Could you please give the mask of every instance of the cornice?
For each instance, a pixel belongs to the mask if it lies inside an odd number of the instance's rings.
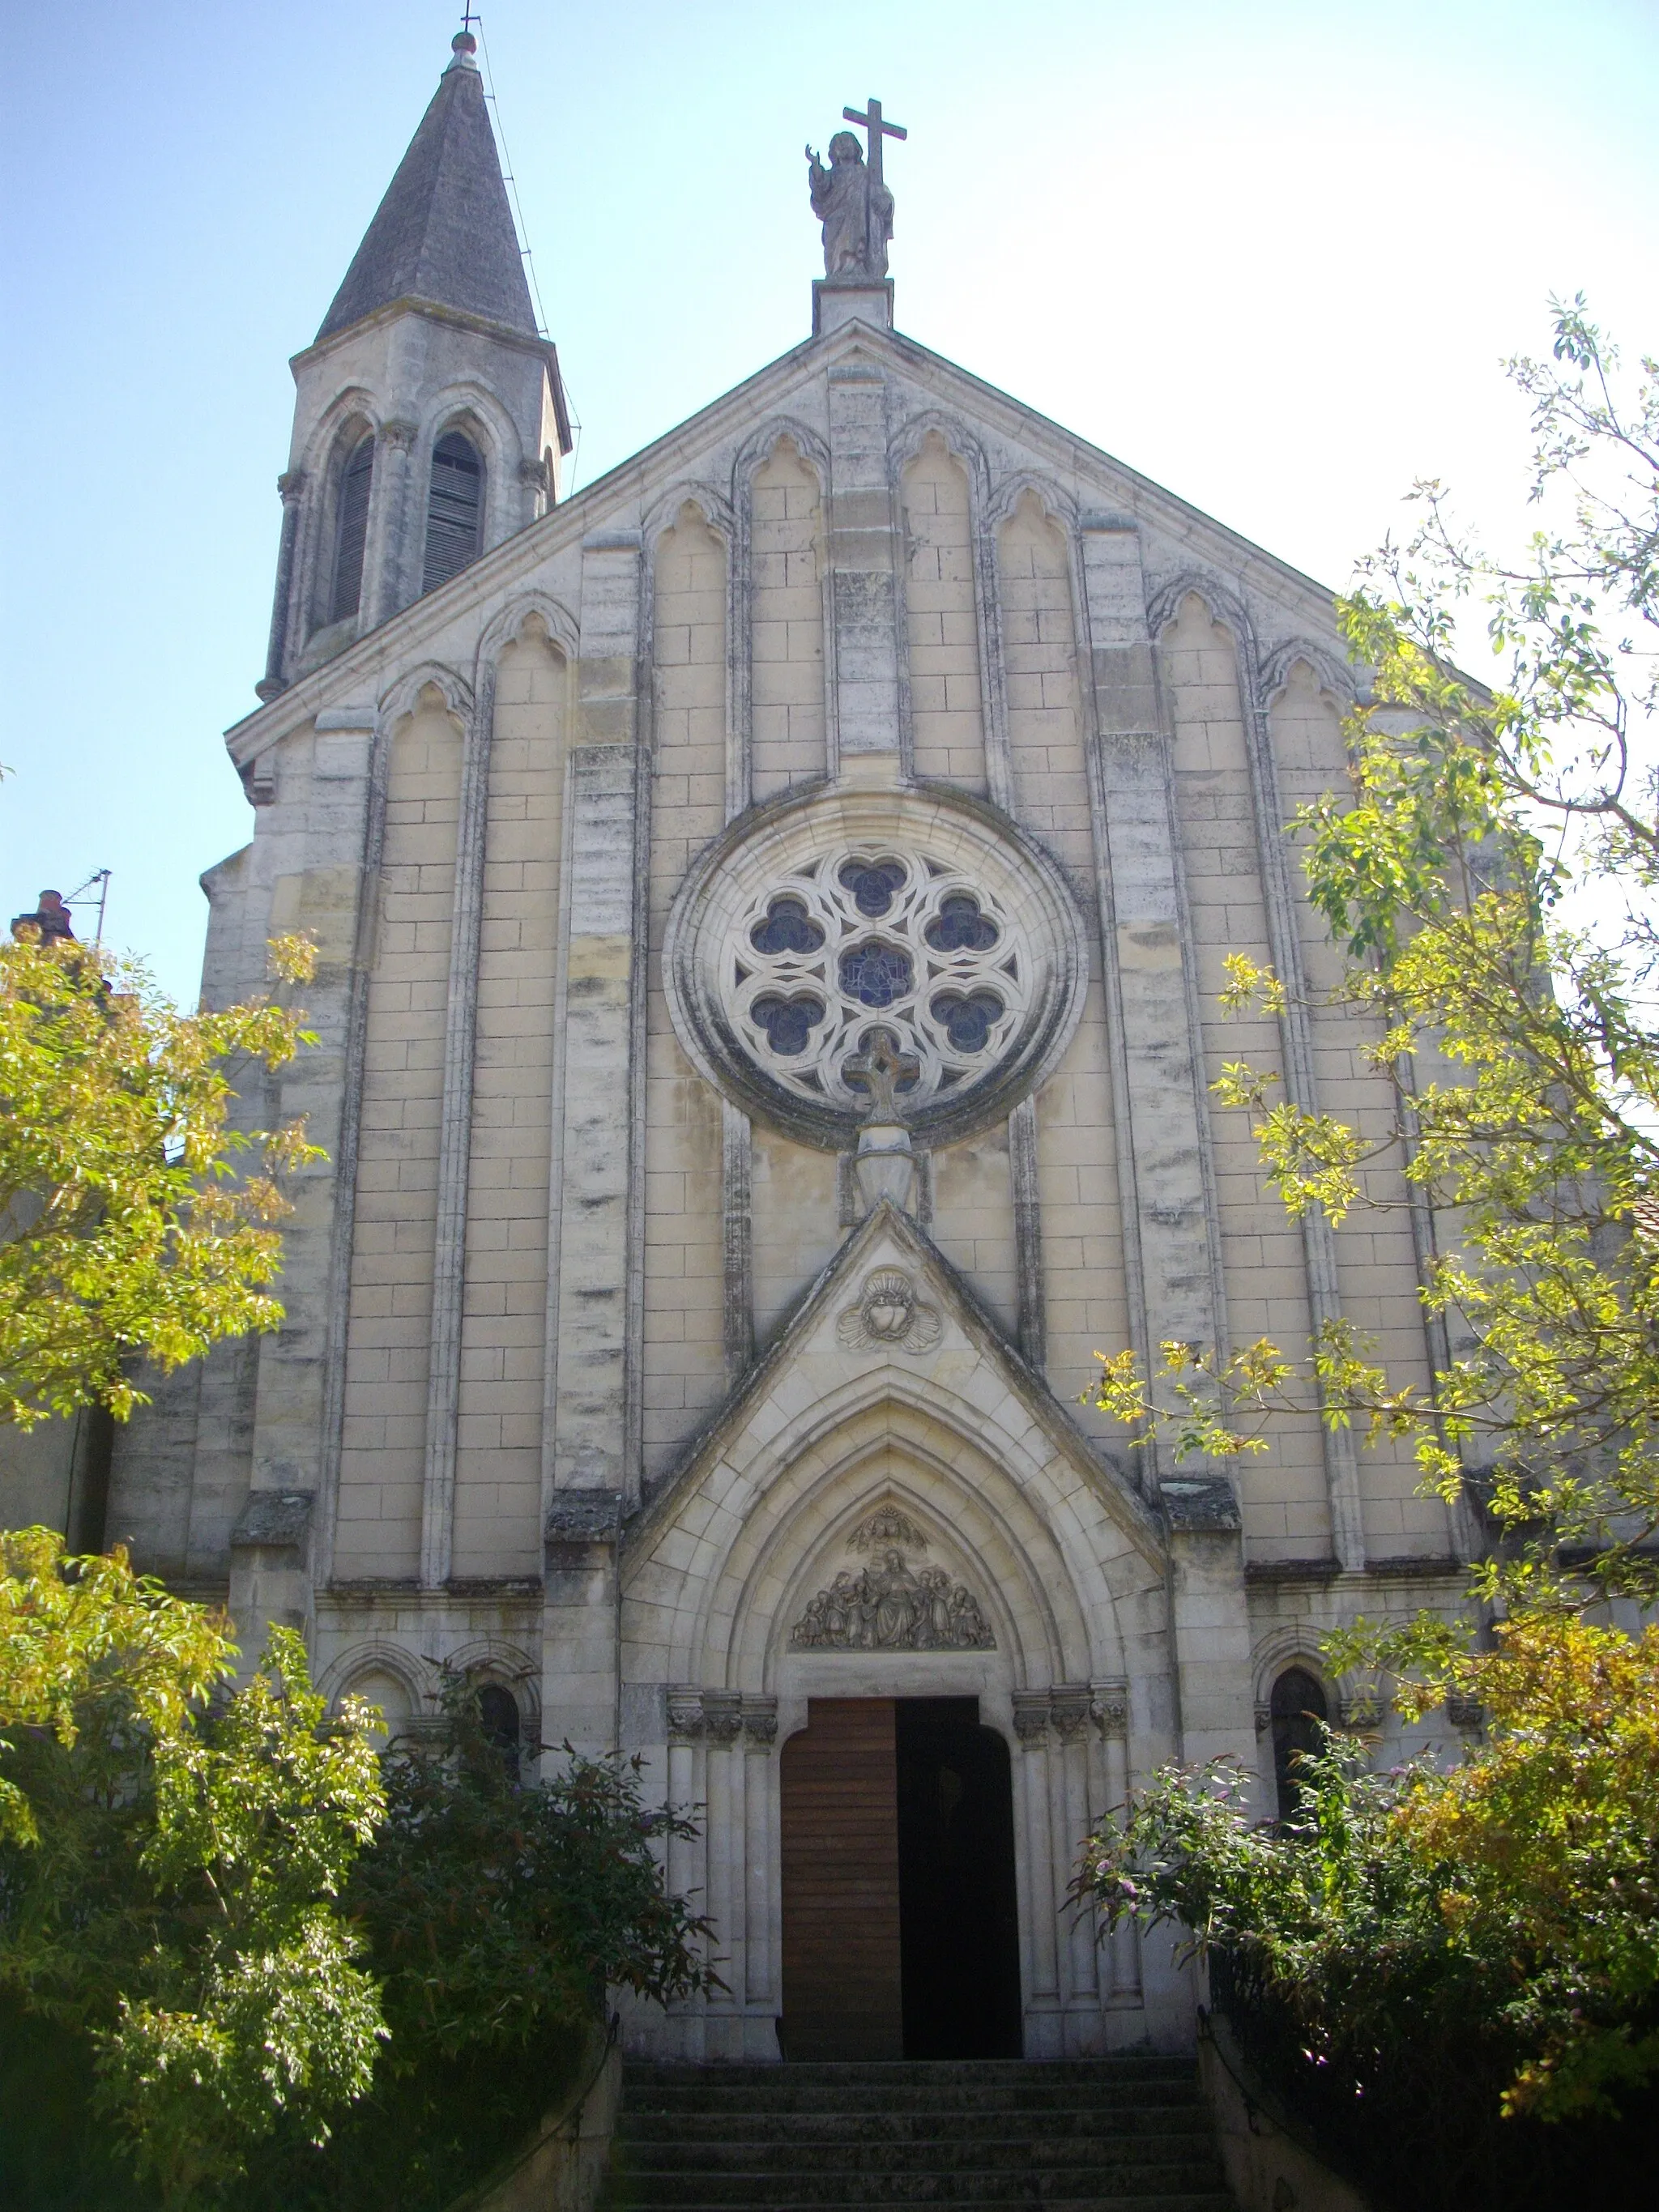
[[[552,341],[475,313],[410,293],[388,302],[323,339],[315,341],[290,357],[289,367],[297,379],[301,370],[324,358],[361,334],[380,328],[410,313],[473,334],[484,336],[511,349],[544,359],[556,353]]]

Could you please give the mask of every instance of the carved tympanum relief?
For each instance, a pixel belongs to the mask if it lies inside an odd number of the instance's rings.
[[[865,1280],[858,1304],[843,1310],[836,1325],[838,1340],[846,1350],[897,1349],[917,1356],[937,1347],[943,1333],[942,1317],[937,1309],[919,1300],[908,1274],[896,1267],[882,1267],[872,1272]]]
[[[737,823],[693,868],[674,903],[663,964],[676,1030],[690,1056],[737,1103],[811,1143],[847,1151],[873,1107],[870,1047],[879,1033],[891,1042],[894,1115],[925,1141],[948,1141],[1006,1114],[1053,1066],[1074,1030],[1086,981],[1086,928],[1065,879],[1050,857],[988,809],[931,786],[921,790],[820,792],[774,804]]]
[[[864,1517],[849,1537],[848,1549],[875,1554],[860,1571],[844,1570],[808,1601],[790,1637],[794,1648],[854,1650],[990,1650],[995,1641],[979,1602],[965,1584],[952,1581],[945,1570],[934,1566],[912,1567],[899,1545],[918,1551],[927,1549],[926,1535],[890,1501]]]
[[[848,1540],[848,1548],[860,1553],[890,1546],[921,1551],[927,1548],[927,1538],[896,1504],[889,1500],[860,1519]]]

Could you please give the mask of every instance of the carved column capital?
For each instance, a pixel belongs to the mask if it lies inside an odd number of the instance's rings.
[[[392,453],[407,453],[411,449],[418,431],[418,423],[404,419],[392,419],[382,424],[379,434],[380,441]]]
[[[1091,1716],[1103,1738],[1124,1738],[1128,1735],[1130,1715],[1129,1686],[1125,1680],[1102,1680],[1091,1684]]]
[[[1380,1728],[1382,1717],[1382,1703],[1375,1693],[1362,1692],[1340,1699],[1337,1724],[1344,1732],[1372,1733]]]
[[[742,1703],[743,1723],[748,1745],[753,1748],[769,1752],[775,1741],[778,1730],[777,1701],[775,1697],[744,1697]]]
[[[690,1742],[701,1738],[704,1730],[704,1711],[702,1693],[693,1689],[671,1689],[668,1693],[668,1725],[671,1741]]]
[[[1054,1685],[1049,1694],[1049,1711],[1051,1722],[1062,1742],[1074,1741],[1081,1736],[1091,1717],[1092,1698],[1088,1685]]]
[[[526,487],[545,494],[550,487],[550,473],[545,459],[522,459],[518,465],[519,482]]]
[[[303,494],[307,481],[304,470],[294,469],[279,475],[276,480],[276,489],[285,506],[296,504]]]
[[[1017,1691],[1012,1693],[1013,1723],[1016,1734],[1027,1749],[1036,1749],[1046,1741],[1049,1718],[1049,1696],[1047,1691]]]
[[[743,1729],[744,1723],[741,1697],[735,1692],[704,1692],[702,1701],[704,1729],[710,1743],[728,1747],[735,1743]]]

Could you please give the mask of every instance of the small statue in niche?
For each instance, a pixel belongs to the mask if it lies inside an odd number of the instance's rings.
[[[822,224],[825,273],[830,282],[883,280],[888,270],[887,245],[893,234],[894,196],[867,165],[858,139],[850,131],[836,132],[829,143],[830,165],[827,168],[810,144],[806,147],[811,205]]]

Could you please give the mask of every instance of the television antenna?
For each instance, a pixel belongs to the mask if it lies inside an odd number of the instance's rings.
[[[66,896],[64,902],[68,907],[96,905],[97,917],[94,945],[100,946],[104,926],[111,870],[106,867],[93,872],[76,890]]]

